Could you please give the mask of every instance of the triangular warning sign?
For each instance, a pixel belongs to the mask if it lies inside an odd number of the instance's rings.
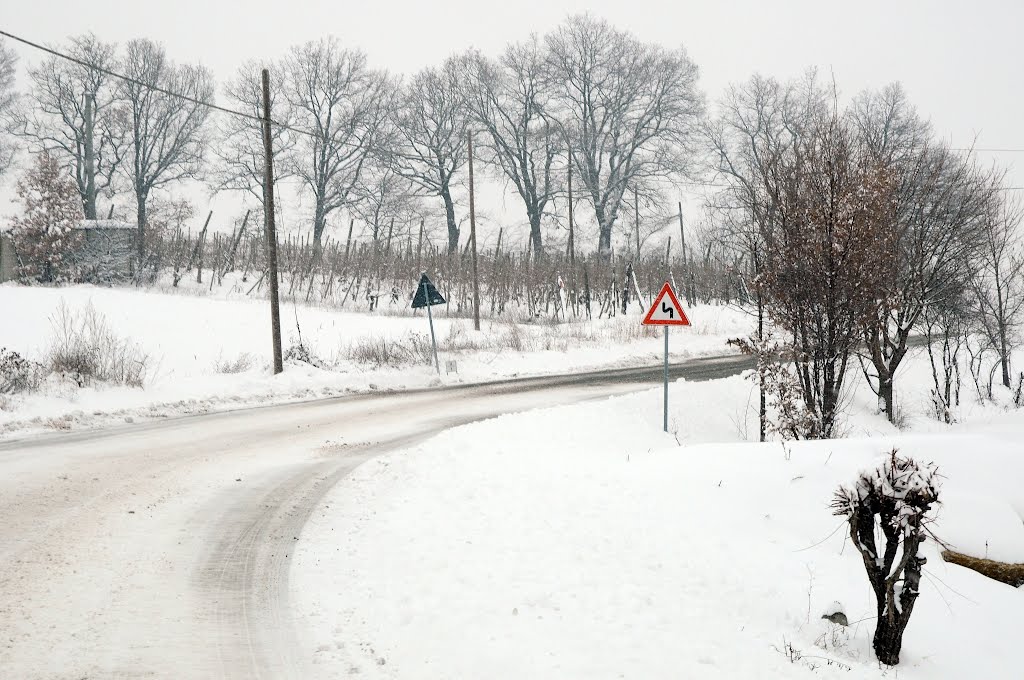
[[[411,305],[413,309],[423,308],[429,305],[432,306],[442,304],[446,304],[446,300],[440,293],[424,272],[416,289]]]
[[[691,325],[669,282],[666,282],[655,299],[653,304],[643,320],[643,325],[672,325],[687,326]]]

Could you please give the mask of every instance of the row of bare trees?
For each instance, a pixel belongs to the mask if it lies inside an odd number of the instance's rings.
[[[803,436],[828,436],[833,433],[849,364],[860,361],[884,412],[895,422],[897,415],[894,386],[913,334],[923,333],[943,309],[975,320],[999,358],[1004,385],[1011,386],[1010,359],[1024,303],[1021,253],[1018,249],[1021,208],[1003,189],[999,170],[981,167],[970,154],[952,150],[915,111],[898,85],[861,94],[841,110],[834,91],[809,73],[805,79],[787,84],[758,76],[730,90],[707,128],[716,176],[728,187],[714,198],[723,239],[748,262],[749,281],[762,320],[755,343],[765,352],[779,349],[765,344],[765,316],[781,330],[780,344],[793,363],[800,394],[810,417]]]
[[[142,249],[148,209],[153,193],[182,180],[199,176],[210,136],[207,124],[214,90],[212,74],[200,67],[174,64],[160,45],[145,39],[130,40],[122,51],[90,34],[73,38],[63,47],[72,60],[51,56],[29,68],[30,92],[11,104],[8,119],[13,134],[25,142],[32,153],[46,152],[63,164],[76,183],[85,219],[98,219],[100,198],[111,200],[119,190],[132,195],[139,229],[139,245]],[[111,73],[122,73],[129,79],[117,79]]]
[[[563,215],[552,206],[566,199],[568,174],[575,173],[580,199],[589,203],[598,229],[594,249],[607,256],[627,198],[644,198],[645,212],[653,212],[672,180],[687,175],[705,104],[697,85],[697,68],[684,51],[650,44],[589,15],[571,18],[548,35],[509,45],[497,59],[469,50],[403,80],[371,65],[363,52],[330,38],[295,46],[281,60],[248,62],[221,89],[223,107],[239,113],[213,112],[215,86],[211,73],[198,66],[172,63],[161,46],[143,38],[119,46],[87,33],[57,47],[72,59],[50,56],[29,68],[29,81],[17,104],[13,96],[13,53],[0,51],[0,106],[13,134],[31,151],[46,150],[65,165],[76,183],[87,220],[103,216],[100,201],[115,202],[119,194],[133,195],[141,249],[152,195],[184,179],[199,179],[214,191],[238,191],[262,206],[263,188],[259,70],[272,71],[275,163],[280,180],[295,180],[310,211],[308,228],[317,245],[332,226],[344,229],[344,216],[359,216],[364,225],[380,233],[382,225],[414,216],[443,215],[450,254],[459,249],[468,136],[475,133],[481,161],[513,188],[521,201],[535,257],[544,254],[545,230],[565,228]]]

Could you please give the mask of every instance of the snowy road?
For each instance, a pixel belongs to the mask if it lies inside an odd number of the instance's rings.
[[[97,432],[53,436],[0,443],[0,678],[306,678],[306,654],[292,627],[287,599],[290,557],[307,517],[330,487],[369,457],[423,440],[447,428],[504,413],[624,393],[650,386],[662,376],[660,367],[624,369],[451,388],[317,401],[170,420]],[[701,381],[735,374],[750,363],[744,356],[690,361],[673,367],[673,376]]]

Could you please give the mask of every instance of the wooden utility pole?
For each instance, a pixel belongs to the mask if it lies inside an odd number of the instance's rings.
[[[683,260],[685,266],[686,254],[686,247],[685,232],[683,218],[682,206],[681,201],[678,204],[678,215],[681,237],[681,247]]]
[[[571,266],[574,268],[575,262],[574,225],[572,175],[572,158],[570,153],[570,160],[568,166],[568,218],[569,226],[568,247]]]
[[[678,204],[678,214],[681,237],[681,254],[683,262],[684,271],[683,276],[683,292],[688,304],[692,306],[694,304],[693,297],[693,291],[691,286],[687,286],[687,281],[686,277],[690,274],[690,268],[687,259],[687,255],[684,224],[683,219],[682,205],[680,200]]]
[[[352,236],[354,224],[354,218],[350,218],[350,222],[346,244],[344,259],[347,262],[349,255],[352,240]]]
[[[269,275],[269,291],[270,295],[274,375],[283,372],[283,365],[278,284],[276,227],[275,220],[273,154],[271,131],[269,73],[268,69],[262,69],[263,118],[262,123],[265,160],[264,193],[264,205]]]
[[[421,218],[419,226],[419,231],[416,258],[417,256],[417,269],[421,269],[421,260],[423,240],[424,219]]]
[[[477,332],[481,330],[480,317],[480,305],[478,272],[477,241],[475,222],[473,155],[472,132],[467,132],[468,156],[470,224],[471,229],[472,249],[473,291],[474,328]]]
[[[636,262],[639,263],[640,257],[640,226],[639,209],[638,190],[634,188],[635,225],[636,245]]]

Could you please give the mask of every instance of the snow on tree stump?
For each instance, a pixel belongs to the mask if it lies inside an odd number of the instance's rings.
[[[898,665],[903,635],[918,597],[922,568],[926,560],[918,551],[924,541],[929,512],[938,499],[939,485],[936,467],[932,464],[921,464],[908,457],[901,457],[894,448],[888,461],[873,470],[862,473],[853,486],[838,488],[831,505],[835,515],[847,517],[851,542],[860,554],[877,603],[877,623],[872,646],[879,661],[887,665]],[[881,546],[875,539],[879,532],[882,539]]]

